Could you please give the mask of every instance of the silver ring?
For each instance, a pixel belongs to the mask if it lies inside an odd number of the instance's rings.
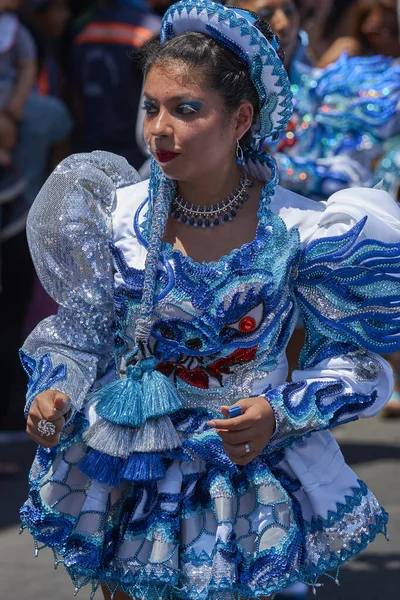
[[[56,426],[52,423],[44,419],[43,419],[38,423],[37,428],[40,434],[44,437],[49,437],[53,436],[56,432]]]
[[[245,443],[244,446],[246,454],[250,453],[251,452],[250,447],[248,443]]]

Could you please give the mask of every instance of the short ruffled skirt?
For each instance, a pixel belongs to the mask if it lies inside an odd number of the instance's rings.
[[[21,511],[22,528],[28,528],[34,537],[36,553],[43,547],[53,548],[55,564],[64,563],[77,592],[88,583],[91,587],[92,598],[99,585],[106,584],[111,592],[119,588],[134,599],[158,600],[195,598],[201,600],[240,598],[255,598],[270,596],[299,580],[317,587],[319,575],[329,573],[335,580],[340,565],[354,556],[381,532],[385,534],[387,516],[367,487],[360,480],[334,512],[330,511],[326,520],[316,516],[305,521],[299,494],[301,483],[294,472],[290,474],[282,467],[285,459],[285,449],[263,454],[246,467],[236,467],[224,453],[220,440],[206,425],[212,414],[203,410],[182,410],[173,415],[173,422],[182,439],[180,454],[163,456],[164,474],[160,479],[139,482],[123,479],[115,487],[92,479],[80,469],[89,450],[81,438],[90,424],[80,412],[64,432],[59,447],[52,449],[39,448],[31,471],[29,496]]]

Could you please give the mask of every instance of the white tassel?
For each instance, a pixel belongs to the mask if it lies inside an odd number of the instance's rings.
[[[147,421],[141,428],[137,429],[132,441],[130,452],[150,452],[155,453],[173,449],[181,446],[181,440],[169,417],[165,416]]]
[[[126,459],[130,456],[131,452],[130,450],[137,430],[126,426],[122,426],[108,422],[100,417],[85,433],[83,437],[86,444],[92,448],[110,456]]]

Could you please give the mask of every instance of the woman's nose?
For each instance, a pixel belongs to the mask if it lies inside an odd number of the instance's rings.
[[[158,114],[152,121],[151,132],[154,137],[162,137],[166,136],[171,135],[172,129],[170,119],[168,112],[164,110],[160,110]]]

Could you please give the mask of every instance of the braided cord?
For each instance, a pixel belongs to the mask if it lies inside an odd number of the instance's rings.
[[[152,314],[155,292],[158,261],[161,249],[162,241],[176,187],[174,181],[163,176],[155,160],[152,159],[149,190],[152,209],[152,215],[148,251],[145,264],[145,271],[143,291],[137,324],[135,332],[135,340],[139,348],[142,344],[146,344],[150,335],[152,323]]]

